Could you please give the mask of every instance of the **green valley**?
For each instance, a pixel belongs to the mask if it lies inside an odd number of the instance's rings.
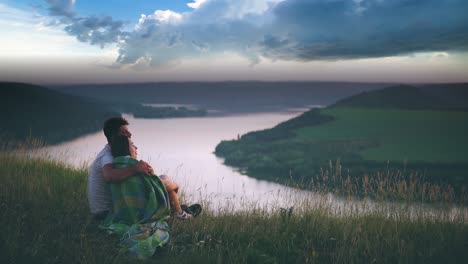
[[[297,139],[311,142],[330,141],[339,142],[344,140],[360,142],[367,141],[374,142],[375,144],[357,152],[364,160],[380,161],[384,162],[388,161],[427,162],[468,163],[468,149],[462,146],[468,146],[468,112],[422,110],[392,110],[344,108],[321,109],[320,114],[331,116],[336,120],[320,126],[309,126],[296,130]]]

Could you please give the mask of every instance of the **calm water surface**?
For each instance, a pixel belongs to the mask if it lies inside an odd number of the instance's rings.
[[[125,118],[130,122],[129,128],[132,133],[132,139],[138,147],[139,158],[149,162],[155,170],[156,174],[167,174],[179,183],[186,196],[187,201],[195,202],[201,200],[207,200],[212,208],[226,208],[226,206],[232,206],[236,208],[254,204],[258,206],[289,206],[289,201],[280,202],[278,195],[283,192],[297,192],[296,190],[275,183],[259,180],[243,175],[233,168],[223,165],[223,160],[216,157],[213,153],[217,144],[222,140],[229,140],[251,131],[269,128],[300,114],[302,112],[293,111],[289,112],[245,115],[221,117],[184,118],[164,119],[138,119],[126,114]],[[51,158],[60,160],[78,167],[83,166],[88,166],[107,142],[102,131],[44,149]]]
[[[299,190],[274,183],[255,179],[241,174],[235,169],[224,165],[222,159],[216,157],[213,153],[217,144],[222,140],[230,140],[248,132],[272,127],[282,122],[299,115],[299,111],[285,112],[216,117],[161,119],[138,119],[128,115],[124,116],[130,123],[129,128],[133,135],[132,139],[138,147],[138,157],[150,163],[158,175],[166,174],[172,177],[181,187],[188,202],[202,202],[207,206],[216,211],[229,210],[240,210],[255,207],[268,210],[277,210],[281,207],[288,208],[292,206],[298,207],[320,207],[328,209],[340,214],[360,212],[364,213],[382,209],[389,215],[405,206],[397,203],[376,206],[372,201],[347,201],[333,195],[321,195],[308,191]],[[43,149],[50,158],[59,160],[77,167],[88,166],[107,142],[102,132],[98,132],[58,145]],[[439,214],[441,209],[426,206],[412,205],[409,211],[416,215],[422,214],[427,215]],[[468,214],[466,208],[445,208],[447,217],[453,218],[461,214],[464,218]]]

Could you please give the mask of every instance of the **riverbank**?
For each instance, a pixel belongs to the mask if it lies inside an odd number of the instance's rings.
[[[439,262],[454,263],[468,257],[465,247],[468,229],[463,216],[446,219],[414,217],[404,207],[391,218],[381,213],[361,214],[352,214],[346,217],[338,217],[326,208],[293,208],[291,215],[287,210],[270,213],[253,207],[242,211],[234,211],[229,208],[216,213],[206,210],[200,217],[189,223],[173,222],[170,244],[159,250],[151,261],[158,261],[162,263],[286,263],[312,263],[316,262],[335,263],[379,263],[412,262],[434,263]],[[118,251],[118,238],[99,231],[90,223],[86,199],[86,169],[72,169],[64,165],[46,160],[38,160],[4,153],[0,155],[0,178],[2,182],[0,186],[0,262],[5,263],[39,262],[44,263],[82,262],[89,263],[127,263],[133,261]]]
[[[401,183],[410,186],[413,181],[425,182],[429,186],[439,186],[447,192],[454,192],[455,199],[462,203],[466,201],[466,195],[468,163],[466,159],[468,152],[462,147],[468,145],[465,135],[468,130],[468,111],[418,110],[359,108],[344,108],[335,106],[321,109],[314,109],[269,129],[251,132],[232,140],[223,140],[216,148],[215,155],[224,158],[224,164],[240,169],[252,177],[314,190],[325,186],[331,190],[346,191],[346,185],[353,184],[358,189],[353,192],[366,192],[364,181],[375,182],[376,191],[384,179],[386,185],[388,175],[400,178]],[[330,165],[339,160],[339,167]],[[419,196],[414,201],[423,201]],[[332,180],[331,175],[337,176]]]

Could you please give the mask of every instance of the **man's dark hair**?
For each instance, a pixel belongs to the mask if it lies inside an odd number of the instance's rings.
[[[108,142],[109,143],[111,142],[113,137],[118,134],[120,127],[129,124],[126,119],[125,119],[122,117],[114,117],[105,121],[103,129]]]
[[[123,135],[115,135],[112,139],[110,143],[111,151],[113,157],[125,156],[129,156],[130,155],[129,144],[129,139],[127,136]]]

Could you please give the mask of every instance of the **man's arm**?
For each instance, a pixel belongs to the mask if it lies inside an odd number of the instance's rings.
[[[107,164],[103,166],[103,177],[106,182],[111,182],[115,183],[120,182],[125,180],[133,175],[138,172],[149,175],[153,174],[153,170],[149,164],[148,165],[145,161],[141,161],[136,164],[130,167],[117,169],[118,168],[114,168],[112,163]]]

